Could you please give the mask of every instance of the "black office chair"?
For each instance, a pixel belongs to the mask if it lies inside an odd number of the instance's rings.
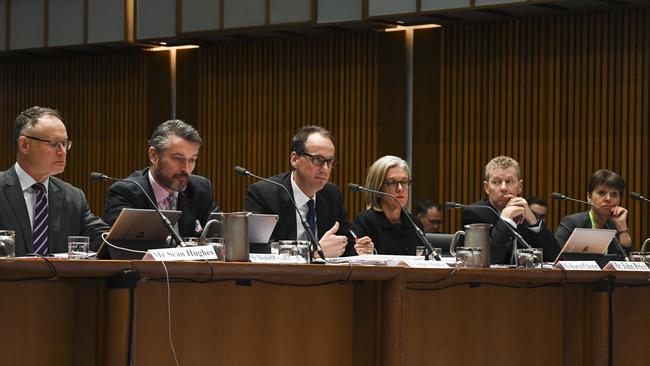
[[[454,234],[431,233],[426,233],[425,236],[433,248],[442,248],[442,255],[446,256],[450,256],[450,247]]]

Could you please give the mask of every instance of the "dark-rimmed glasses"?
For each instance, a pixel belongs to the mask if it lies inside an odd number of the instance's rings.
[[[402,188],[408,188],[412,185],[412,180],[398,181],[391,180],[387,180],[382,183],[389,188],[393,189],[397,189],[398,185],[401,185]]]
[[[327,159],[322,156],[318,155],[314,155],[304,152],[300,152],[299,155],[303,155],[309,157],[313,165],[318,166],[323,166],[325,163],[330,169],[334,169],[338,164],[338,160],[334,159],[335,158],[329,159]]]
[[[32,136],[24,135],[23,134],[24,137],[38,141],[46,143],[50,148],[54,149],[58,149],[62,146],[66,151],[70,150],[72,143],[73,142],[68,140],[64,142],[54,141],[53,141]]]

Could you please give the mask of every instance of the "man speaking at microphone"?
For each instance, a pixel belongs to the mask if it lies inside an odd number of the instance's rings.
[[[342,191],[336,186],[328,182],[331,172],[337,164],[332,133],[319,126],[307,126],[300,129],[292,139],[290,159],[292,171],[273,176],[269,179],[285,186],[292,195],[298,208],[319,241],[325,257],[337,257],[343,255],[372,254],[374,245],[369,237],[363,237],[355,240],[348,235],[350,226],[347,216],[347,211],[343,205]],[[257,213],[280,215],[272,236],[274,240],[294,239],[307,240],[307,236],[301,224],[300,219],[290,199],[281,187],[264,181],[260,181],[249,186],[245,200],[245,210]]]
[[[154,131],[149,142],[148,155],[150,167],[132,173],[127,179],[139,183],[147,192],[161,210],[178,210],[182,212],[178,225],[179,234],[183,237],[191,237],[200,235],[211,213],[218,210],[214,200],[210,181],[204,177],[192,174],[196,164],[202,140],[198,132],[190,125],[180,120],[169,120],[158,126]],[[104,220],[112,226],[123,208],[153,209],[144,192],[133,183],[118,181],[108,188],[104,216]]]
[[[543,248],[544,261],[554,261],[560,250],[552,234],[545,225],[543,221],[538,220],[528,205],[527,201],[518,195],[522,193],[523,182],[520,178],[520,168],[518,162],[508,156],[499,156],[492,159],[485,167],[484,190],[489,200],[482,200],[463,210],[462,221],[463,226],[475,223],[488,223],[493,225],[490,232],[491,240],[491,263],[496,264],[506,264],[510,262],[514,245],[515,235],[504,225],[509,225],[513,228],[534,248]],[[495,209],[503,220],[499,220],[496,214],[487,207]],[[523,247],[518,242],[518,248]],[[488,206],[483,208],[477,206]]]

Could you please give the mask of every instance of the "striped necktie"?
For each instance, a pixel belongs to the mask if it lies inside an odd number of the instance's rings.
[[[33,245],[34,253],[43,255],[48,253],[48,219],[49,215],[47,193],[45,187],[42,183],[36,183],[31,186],[36,191],[36,202],[34,208],[33,237]]]

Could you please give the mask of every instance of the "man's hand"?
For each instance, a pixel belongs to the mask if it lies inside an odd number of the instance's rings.
[[[348,242],[348,238],[346,236],[336,235],[339,228],[339,224],[340,223],[336,222],[331,229],[330,229],[321,237],[320,242],[321,247],[324,254],[327,258],[332,257],[338,257],[342,255],[345,251],[346,246]]]
[[[367,236],[365,236],[361,238],[357,238],[355,241],[355,246],[354,246],[357,254],[359,255],[368,254],[373,254],[374,252],[374,243],[373,243],[371,238]]]
[[[539,222],[536,217],[528,205],[527,201],[524,198],[511,195],[509,200],[505,207],[502,211],[501,216],[513,220],[517,225],[521,224],[525,220],[531,225],[535,225]]]

